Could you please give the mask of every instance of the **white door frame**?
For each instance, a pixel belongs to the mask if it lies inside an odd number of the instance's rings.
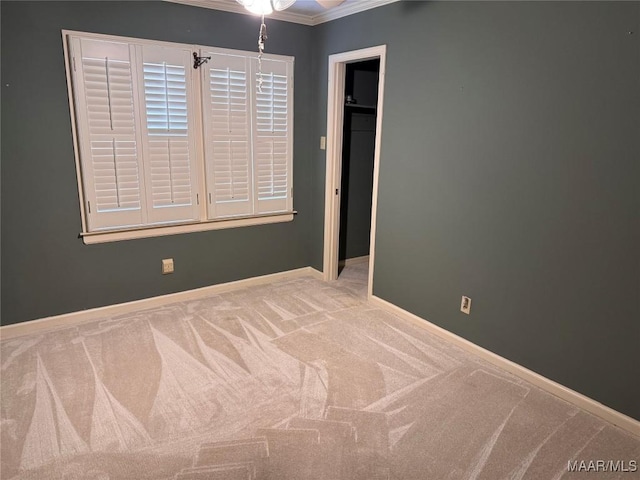
[[[386,50],[386,45],[383,45],[329,56],[327,108],[327,141],[326,164],[323,275],[325,281],[336,280],[338,275],[340,196],[342,169],[342,155],[344,108],[345,100],[344,96],[346,64],[378,58],[380,62],[377,107],[374,159],[372,206],[369,264],[368,295],[371,298],[373,285],[373,271],[375,248],[375,239],[380,151],[382,127]]]

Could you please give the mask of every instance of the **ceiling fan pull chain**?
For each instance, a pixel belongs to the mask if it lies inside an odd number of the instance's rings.
[[[262,94],[262,86],[263,82],[262,73],[262,58],[267,37],[267,33],[264,14],[262,14],[262,21],[258,41],[259,52],[258,59],[258,76],[259,74],[258,83],[258,91]]]

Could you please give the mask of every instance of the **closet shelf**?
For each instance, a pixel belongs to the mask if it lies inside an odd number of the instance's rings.
[[[351,103],[345,103],[345,107],[347,107],[357,109],[369,110],[373,111],[376,110],[376,106],[372,105],[363,105]]]

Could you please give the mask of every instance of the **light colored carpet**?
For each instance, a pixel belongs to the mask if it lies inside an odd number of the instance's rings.
[[[568,461],[614,461],[620,470],[627,469],[640,459],[640,440],[444,342],[417,327],[366,304],[366,263],[345,268],[338,282],[330,284],[308,277],[238,290],[195,301],[180,303],[1,342],[1,471],[3,479],[323,480],[434,479],[534,480],[581,478],[638,478],[637,473],[616,472],[602,473],[568,472]]]

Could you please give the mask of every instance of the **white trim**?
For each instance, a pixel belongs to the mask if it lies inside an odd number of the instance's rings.
[[[339,222],[340,197],[337,193],[341,187],[341,166],[343,135],[345,74],[346,70],[345,63],[336,60],[334,56],[329,56],[329,63],[327,98],[327,125],[325,189],[324,238],[323,270],[325,282],[337,279]]]
[[[376,296],[371,296],[369,300],[371,304],[410,322],[467,351],[478,356],[499,368],[508,372],[532,384],[605,420],[635,435],[640,437],[640,422],[567,387],[556,382],[488,350],[465,339],[395,305]]]
[[[383,46],[383,50],[380,55],[379,76],[377,106],[375,146],[372,194],[372,208],[370,230],[370,252],[367,289],[367,295],[369,299],[373,296],[374,262],[375,258],[375,243],[377,223],[378,194],[379,188],[379,179],[381,148],[383,111],[384,99],[384,87],[386,75],[386,46]]]
[[[362,0],[352,3],[346,3],[315,15],[307,15],[290,11],[273,12],[268,18],[311,26],[317,25],[375,8],[396,2],[400,0]],[[170,2],[183,4],[198,7],[230,12],[258,17],[258,16],[249,12],[234,0],[164,0]]]
[[[370,259],[370,255],[364,255],[366,256],[355,257],[346,259],[339,262],[340,265],[345,266],[357,265],[359,264],[368,263]]]
[[[202,101],[196,101],[194,113],[195,120],[194,127],[195,131],[203,132],[196,141],[195,149],[195,153],[200,161],[197,169],[198,183],[197,182],[198,195],[197,200],[203,202],[204,208],[199,208],[199,222],[203,223],[208,222],[210,206],[207,200],[207,195],[208,189],[206,183],[207,179],[206,162],[205,155],[206,131],[204,119],[204,109]],[[203,94],[202,85],[204,85],[202,78],[197,77],[204,75],[204,69],[201,69],[199,73],[192,75],[192,87],[193,91],[197,91],[201,99]],[[202,46],[197,53],[202,56]]]
[[[42,333],[49,330],[65,327],[104,317],[120,315],[139,310],[159,307],[171,303],[189,301],[230,291],[273,282],[309,276],[319,280],[323,280],[323,274],[311,267],[302,268],[245,279],[159,296],[39,319],[10,325],[0,326],[0,340],[6,340],[25,335]],[[564,386],[469,341],[391,303],[376,296],[370,296],[369,300],[372,305],[397,316],[453,344],[514,375],[623,429],[636,436],[640,436],[640,422],[569,388]],[[367,257],[359,257],[355,260],[363,261]]]
[[[292,221],[296,212],[283,214],[256,216],[233,219],[220,219],[213,221],[208,221],[195,223],[176,225],[165,225],[156,227],[124,230],[120,231],[112,231],[83,233],[81,235],[85,244],[90,244],[105,243],[126,240],[164,236],[177,234],[192,233],[207,231],[242,227],[287,222]]]
[[[378,184],[382,130],[385,73],[386,63],[386,44],[364,49],[331,55],[329,57],[327,101],[327,140],[326,161],[323,272],[325,281],[336,280],[338,273],[338,253],[340,196],[334,193],[341,188],[342,131],[344,108],[344,94],[346,63],[380,58],[375,141],[370,244],[369,265],[368,296],[372,296],[375,246],[375,235],[377,208]]]
[[[401,0],[362,0],[354,3],[346,3],[328,10],[317,15],[311,16],[313,26],[348,16],[396,2]]]
[[[64,314],[0,327],[0,339],[5,340],[29,334],[37,334],[47,330],[74,325],[78,323],[110,316],[126,314],[138,310],[154,308],[171,303],[189,301],[230,291],[268,283],[307,276],[311,276],[316,279],[322,280],[322,274],[311,267],[302,268],[255,277],[179,292],[112,305]]]
[[[192,209],[198,212],[194,219],[163,223],[157,218],[154,223],[145,218],[135,220],[137,224],[142,219],[141,224],[119,228],[91,228],[87,205],[88,197],[85,192],[85,185],[82,180],[83,164],[81,157],[80,139],[76,116],[76,98],[72,84],[76,74],[76,63],[74,47],[70,40],[75,37],[102,41],[127,42],[135,45],[161,47],[235,55],[242,55],[251,60],[258,56],[255,52],[137,38],[84,32],[62,29],[62,36],[71,122],[82,229],[80,234],[85,244],[92,244],[161,236],[285,222],[292,221],[294,217],[293,204],[293,66],[294,58],[290,56],[270,54],[264,54],[263,60],[286,62],[289,82],[288,99],[291,104],[288,114],[287,124],[291,126],[287,135],[288,147],[288,184],[287,205],[281,210],[276,205],[267,205],[260,214],[256,206],[255,212],[245,216],[222,216],[208,220],[210,206],[207,201],[206,176],[204,121],[202,115],[202,99],[199,93],[203,84],[198,74],[190,75],[192,92],[198,92],[189,108],[192,112],[189,121],[197,138],[191,147],[192,161],[198,164],[191,166],[197,177]],[[144,143],[139,138],[135,141],[144,149]],[[141,187],[141,197],[145,197],[145,188]],[[142,184],[146,175],[141,175]]]
[[[65,69],[65,77],[67,85],[67,90],[71,123],[73,149],[76,168],[76,180],[78,188],[78,195],[81,218],[81,228],[83,232],[89,231],[86,218],[84,191],[82,184],[81,165],[79,153],[80,149],[79,140],[76,124],[76,114],[74,96],[71,79],[71,75],[67,74],[71,71],[70,59],[72,56],[69,51],[69,34],[71,31],[65,30],[61,30],[63,45],[63,50]],[[74,71],[75,69],[75,61],[74,63]]]

